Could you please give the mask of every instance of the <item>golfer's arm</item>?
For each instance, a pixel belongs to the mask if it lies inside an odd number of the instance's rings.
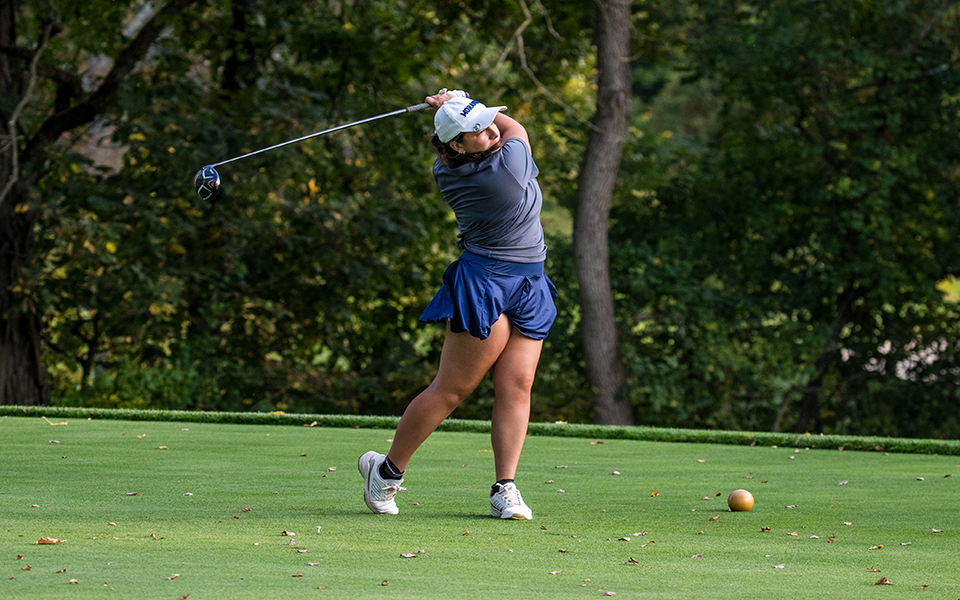
[[[512,138],[518,138],[522,139],[529,149],[530,145],[529,139],[526,130],[520,123],[503,113],[498,113],[494,119],[494,123],[500,131],[502,141],[505,142]]]

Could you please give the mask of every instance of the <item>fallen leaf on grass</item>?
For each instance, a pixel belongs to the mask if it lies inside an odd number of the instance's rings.
[[[881,570],[874,568],[870,568],[869,570],[870,572],[879,573],[881,572]]]
[[[166,450],[169,449],[167,446],[158,446],[158,449]]]
[[[77,579],[70,579],[68,582],[68,584],[77,584],[79,583]]]
[[[303,577],[303,575],[299,573],[295,573],[297,574],[293,574],[292,577],[296,578],[300,577]]]
[[[61,442],[57,440],[49,440],[49,443],[58,444]]]
[[[400,557],[407,558],[414,558],[418,557],[418,555],[414,553],[401,553]]]
[[[702,558],[703,556],[702,552],[701,554],[698,554],[692,555],[692,558]]]
[[[603,596],[612,596],[616,595],[616,592],[611,591],[607,591],[602,593]]]
[[[792,536],[798,536],[798,533],[796,532],[790,532],[785,535]]]
[[[65,573],[67,571],[66,567],[55,572],[56,573]]]
[[[17,560],[22,560],[23,558],[23,556],[21,555],[17,555]]]
[[[464,536],[471,534],[471,531],[467,531],[462,534]],[[543,529],[545,529],[545,527],[540,527]]]
[[[925,588],[929,587],[929,584],[923,584],[922,586],[921,584],[920,590],[924,590]]]
[[[327,470],[331,472],[335,472],[337,469],[337,467],[329,467]]]
[[[848,481],[845,480],[838,483],[839,486],[843,486],[848,485]]]
[[[640,565],[639,561],[638,561],[632,557],[630,557],[628,561],[624,564]]]
[[[719,514],[718,516],[712,517],[708,520],[711,521],[716,521],[720,518]]]
[[[771,530],[771,528],[769,527],[761,527],[761,532],[770,532]]]
[[[308,562],[307,565],[310,566],[317,566],[321,563],[319,562]]]
[[[189,593],[178,598],[177,600],[186,600],[190,595]]]
[[[312,423],[308,424],[304,424],[305,427],[313,427],[317,425],[317,421],[313,421]]]
[[[932,529],[932,533],[943,533],[943,530],[936,529]]]
[[[32,566],[29,565],[20,569],[23,571],[30,571],[32,570]]]
[[[778,564],[780,565],[775,565],[771,568],[779,569],[783,569],[785,568],[785,564]]]
[[[299,549],[298,548],[297,553],[306,553],[310,551],[306,549],[305,549]]]
[[[876,550],[881,549],[885,546],[882,544],[878,544],[880,545],[873,546],[868,549],[870,550]]]
[[[283,531],[281,534],[281,536],[291,536],[291,537],[296,535],[296,533],[288,531]]]
[[[174,580],[176,579],[181,575],[175,573],[165,579],[167,580]]]
[[[551,571],[550,574],[552,575],[556,575],[562,573],[562,570],[558,570],[556,571]]]
[[[651,495],[651,497],[657,497],[661,494],[658,492],[652,492]]]
[[[125,496],[135,496],[139,494],[136,492],[130,492],[125,494],[127,495]]]
[[[35,545],[53,545],[62,543],[62,540],[57,538],[43,537],[33,544]]]
[[[893,583],[885,577],[881,577],[875,584],[876,585],[893,585]]]

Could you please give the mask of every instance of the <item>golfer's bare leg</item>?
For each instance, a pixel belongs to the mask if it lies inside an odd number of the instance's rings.
[[[496,476],[497,480],[514,478],[527,431],[530,413],[532,387],[542,347],[542,340],[527,338],[511,326],[511,335],[493,368],[493,380],[496,398],[493,410],[491,436],[495,458]]]
[[[477,386],[499,356],[510,338],[510,324],[506,317],[502,316],[491,328],[490,336],[483,341],[473,337],[468,332],[452,333],[448,327],[441,355],[439,371],[432,383],[412,401],[405,411],[398,426],[388,457],[400,470],[404,470],[413,454],[426,439]]]

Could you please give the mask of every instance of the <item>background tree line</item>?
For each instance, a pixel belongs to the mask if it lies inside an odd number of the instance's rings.
[[[944,0],[845,3],[787,0],[765,3],[523,0],[509,2],[177,0],[167,2],[0,0],[0,183],[0,403],[397,414],[434,374],[442,331],[415,321],[455,252],[456,224],[431,182],[430,118],[424,112],[392,118],[223,166],[224,193],[208,205],[192,193],[191,178],[200,166],[328,127],[413,104],[442,87],[462,87],[487,103],[505,103],[530,131],[545,197],[550,273],[560,290],[560,317],[545,346],[534,397],[535,420],[591,421],[598,417],[596,376],[588,368],[597,317],[582,310],[582,283],[593,271],[578,265],[596,195],[584,194],[591,131],[621,137],[623,149],[609,205],[608,260],[614,362],[623,369],[610,396],[629,409],[619,420],[662,426],[769,429],[938,437],[960,437],[958,297],[960,206],[960,10]],[[619,42],[630,104],[622,132],[602,122],[612,53],[603,53],[610,31],[597,24],[604,10],[625,10],[629,38]],[[493,393],[484,386],[455,416],[487,419]]]

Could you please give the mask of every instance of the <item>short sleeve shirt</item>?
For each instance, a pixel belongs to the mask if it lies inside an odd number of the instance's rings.
[[[458,248],[492,259],[522,263],[541,262],[545,260],[546,250],[540,216],[542,205],[542,193],[536,178],[539,172],[528,147],[521,138],[510,138],[500,150],[479,163],[470,163],[451,169],[437,161],[434,166],[434,175],[443,198],[454,211],[460,232],[458,236]]]

